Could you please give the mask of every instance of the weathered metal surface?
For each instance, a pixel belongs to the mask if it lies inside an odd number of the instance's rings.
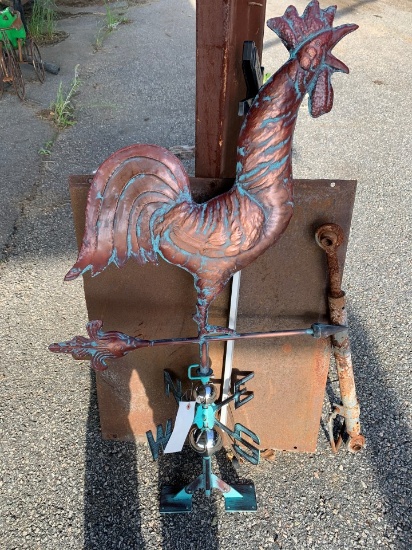
[[[341,227],[336,224],[327,223],[323,225],[316,230],[315,239],[317,243],[326,253],[328,276],[329,282],[328,295],[333,298],[341,298],[344,294],[341,288],[341,284],[342,276],[339,265],[339,260],[337,255],[337,251],[344,241],[344,235]]]
[[[342,405],[334,404],[334,410],[331,417],[331,421],[337,414],[343,417],[345,421],[345,429],[349,438],[347,444],[347,448],[352,452],[358,452],[365,446],[365,437],[361,434],[360,417],[360,408],[356,392],[348,331],[345,331],[332,337],[332,344],[338,376]],[[329,306],[331,319],[332,323],[347,322],[347,317],[345,303],[345,294],[340,298],[335,298],[329,297]],[[333,431],[331,431],[331,443],[334,444],[333,435]]]
[[[349,437],[347,447],[352,452],[359,452],[365,446],[365,437],[361,434],[360,419],[360,408],[356,392],[348,329],[332,336],[332,347],[335,359],[339,382],[342,404],[335,404],[328,423],[331,445],[334,452],[338,450],[342,439],[340,434],[337,442],[335,442],[333,432],[333,421],[339,415],[344,418],[346,431]],[[343,230],[336,224],[324,224],[316,230],[316,240],[319,246],[326,252],[329,280],[329,293],[328,300],[331,323],[338,325],[347,325],[347,315],[345,294],[341,287],[341,276],[337,252],[344,240]]]
[[[236,170],[236,147],[242,121],[238,116],[238,104],[245,97],[246,89],[242,69],[242,53],[244,40],[255,41],[261,59],[266,1],[252,2],[248,0],[198,0],[196,8],[196,161],[195,176],[200,177],[234,177]]]
[[[107,360],[113,360],[124,356],[131,351],[150,345],[150,341],[135,338],[117,331],[104,332],[102,329],[103,323],[101,320],[92,320],[86,326],[89,339],[82,336],[75,336],[72,340],[64,342],[49,345],[49,350],[56,353],[62,353],[71,354],[74,359],[81,360],[90,360],[90,367],[97,371],[102,371],[108,368]]]
[[[95,276],[113,264],[117,267],[124,267],[129,259],[134,259],[139,265],[150,263],[157,264],[160,258],[190,273],[194,279],[197,298],[195,319],[200,339],[200,371],[203,376],[211,374],[209,359],[209,343],[204,337],[212,332],[229,332],[225,328],[209,324],[208,317],[210,305],[225,287],[233,274],[252,263],[277,241],[287,228],[293,212],[293,187],[291,153],[292,138],[299,108],[305,94],[309,94],[309,111],[315,118],[331,110],[333,101],[331,74],[336,71],[348,72],[347,67],[330,53],[340,39],[357,28],[355,24],[332,28],[336,8],[320,9],[317,1],[313,0],[300,18],[294,7],[289,7],[284,16],[271,19],[268,24],[279,36],[290,52],[290,58],[261,89],[243,123],[238,141],[235,183],[230,190],[201,204],[197,203],[191,193],[189,178],[179,160],[167,150],[154,145],[138,144],[123,148],[112,155],[100,166],[92,180],[87,203],[85,232],[77,261],[65,278],[69,281],[89,271]],[[227,3],[229,17],[233,16],[234,4]]]
[[[239,303],[237,331],[248,331],[301,327],[306,326],[314,321],[327,322],[329,317],[327,297],[329,283],[325,265],[324,252],[315,244],[314,233],[317,227],[332,220],[342,227],[346,239],[338,251],[339,262],[343,269],[357,182],[334,180],[295,180],[295,212],[287,231],[277,245],[269,250],[252,265],[242,272]],[[255,395],[250,405],[229,413],[233,419],[249,426],[260,436],[262,448],[296,451],[315,452],[330,357],[330,342],[322,340],[285,338],[278,340],[263,340],[236,342],[234,350],[234,372],[250,371],[253,365],[255,376],[249,384]]]

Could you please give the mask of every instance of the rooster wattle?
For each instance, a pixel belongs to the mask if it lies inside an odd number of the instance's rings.
[[[318,3],[314,0],[307,7],[301,18],[291,5],[282,17],[270,19],[267,24],[280,38],[290,52],[290,58],[261,89],[243,123],[238,142],[236,180],[229,191],[200,205],[192,200],[188,176],[180,161],[166,149],[154,145],[136,144],[119,150],[104,161],[95,174],[88,196],[85,233],[78,259],[64,280],[72,280],[88,270],[95,276],[112,263],[121,268],[130,257],[142,264],[157,261],[157,256],[186,270],[193,275],[197,294],[197,312],[195,316],[200,335],[220,329],[208,325],[208,307],[235,272],[247,266],[278,240],[287,227],[293,212],[293,188],[291,155],[292,137],[299,108],[305,94],[309,93],[309,109],[312,116],[317,117],[330,111],[333,101],[331,76],[334,71],[348,72],[348,68],[331,54],[331,50],[342,37],[356,29],[357,25],[343,25],[332,29],[336,6],[321,10]]]

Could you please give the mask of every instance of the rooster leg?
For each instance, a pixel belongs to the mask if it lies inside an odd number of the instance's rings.
[[[208,321],[208,309],[210,304],[199,294],[196,307],[196,313],[193,317],[193,321],[194,320],[198,326],[198,335],[201,336],[209,333],[207,319]]]
[[[208,322],[208,311],[211,303],[219,293],[221,289],[211,289],[209,288],[198,291],[198,296],[196,308],[196,313],[193,318],[198,326],[198,335],[201,336],[212,333],[223,334],[235,334],[235,331],[226,327],[211,325]]]

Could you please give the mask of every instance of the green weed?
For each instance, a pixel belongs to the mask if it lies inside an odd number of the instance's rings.
[[[55,101],[50,104],[50,114],[51,118],[60,129],[66,128],[75,124],[74,113],[75,108],[72,100],[81,85],[81,81],[79,77],[78,70],[79,65],[76,65],[74,77],[67,92],[63,88],[63,83],[60,82]]]
[[[273,73],[267,72],[265,74],[264,72],[263,80],[263,84],[264,84],[271,78],[272,74]]]
[[[28,30],[33,39],[40,43],[51,40],[55,34],[56,24],[56,6],[53,0],[37,0],[33,5],[31,16],[28,22]]]
[[[47,140],[49,141],[45,142],[44,146],[39,149],[38,154],[44,157],[46,156],[50,156],[52,151],[51,151],[53,144],[53,140]]]
[[[109,32],[106,27],[102,26],[104,27],[99,27],[93,41],[93,49],[95,52],[99,51],[102,47],[103,43],[107,36],[108,36]]]
[[[127,23],[129,21],[122,15],[118,14],[113,11],[109,3],[106,0],[104,3],[106,12],[105,25],[110,32],[116,29],[119,25]]]
[[[95,36],[93,44],[94,50],[97,51],[101,49],[104,41],[110,33],[117,29],[118,26],[129,22],[129,19],[120,14],[115,12],[107,1],[104,2],[105,10],[105,19],[103,24],[98,30]]]

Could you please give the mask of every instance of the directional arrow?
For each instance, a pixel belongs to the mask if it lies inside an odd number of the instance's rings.
[[[230,332],[221,334],[208,334],[196,337],[152,340],[145,340],[133,337],[120,332],[104,332],[102,329],[103,321],[90,321],[86,326],[90,339],[82,336],[76,336],[71,340],[50,345],[49,350],[56,353],[63,353],[72,354],[74,359],[83,360],[91,360],[91,366],[96,370],[104,370],[108,368],[106,361],[124,356],[130,352],[140,348],[169,345],[194,344],[203,344],[210,341],[222,341],[248,339],[283,337],[306,335],[316,338],[326,338],[339,332],[348,330],[346,326],[330,325],[315,323],[310,328],[278,331],[243,333]]]

